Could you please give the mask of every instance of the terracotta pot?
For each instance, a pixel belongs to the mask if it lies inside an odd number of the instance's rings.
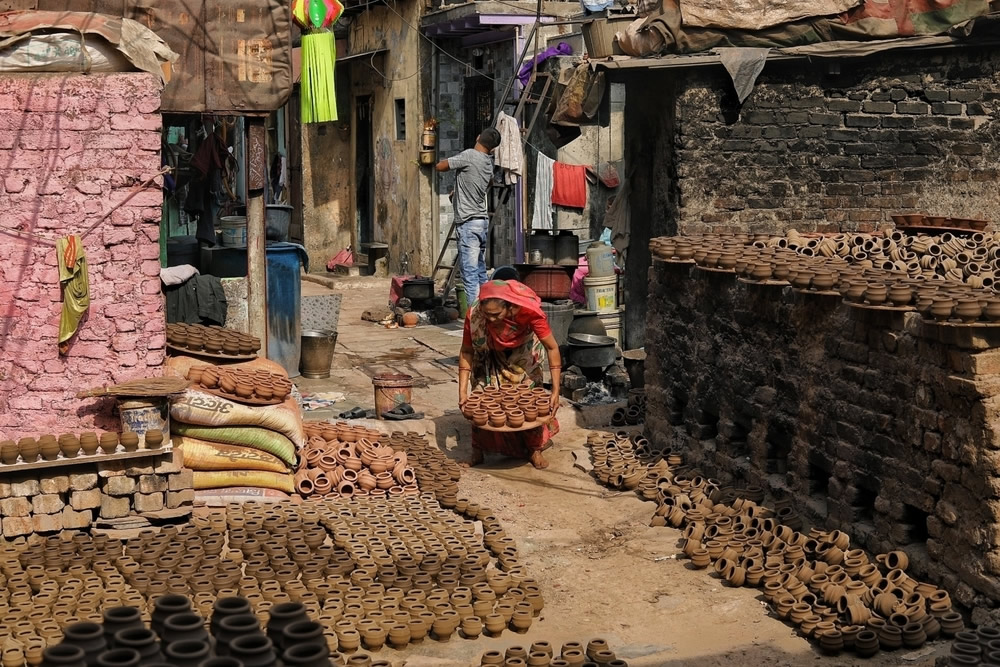
[[[69,437],[61,437],[59,441],[60,450],[65,458],[74,458],[80,453],[80,441],[74,436],[70,435]]]
[[[5,464],[10,465],[17,462],[19,453],[19,448],[17,443],[12,440],[7,440],[0,443],[0,459]]]
[[[79,622],[67,626],[63,632],[63,644],[75,646],[83,650],[86,663],[91,664],[96,663],[97,656],[104,652],[107,648],[107,644],[102,627],[98,623],[88,622]]]
[[[482,426],[486,425],[489,419],[489,415],[485,410],[481,409],[475,409],[472,414],[472,419],[473,423],[477,426]]]
[[[111,454],[116,452],[119,442],[117,433],[109,432],[104,432],[99,439],[101,452],[105,454]]]
[[[524,425],[525,417],[523,411],[516,409],[512,409],[507,413],[506,422],[507,426],[513,428],[519,428]]]
[[[163,432],[158,430],[153,430],[145,432],[144,440],[146,449],[154,449],[158,448],[162,445],[164,438]]]
[[[216,651],[221,655],[227,655],[229,651],[229,644],[237,637],[260,634],[260,628],[257,618],[249,613],[226,616],[219,621],[217,628],[213,626],[213,631],[216,641]]]
[[[155,599],[153,611],[151,617],[150,626],[153,631],[159,635],[162,631],[164,622],[166,618],[175,614],[191,612],[191,603],[189,599],[182,595],[164,595]]]
[[[288,667],[315,667],[331,665],[330,656],[330,651],[325,641],[322,645],[316,644],[310,644],[294,645],[285,650],[282,656],[282,664]],[[203,663],[201,667],[212,667],[207,663]]]
[[[182,641],[195,642],[208,642],[208,634],[204,626],[204,618],[194,612],[183,612],[169,616],[164,620],[160,636],[166,651],[173,643]]]
[[[64,643],[60,643],[46,648],[43,653],[43,667],[86,667],[87,665],[85,652],[80,647],[73,645]]]
[[[138,450],[139,442],[139,438],[137,434],[127,430],[120,435],[119,440],[126,452],[133,452]]]
[[[178,665],[199,664],[210,655],[210,646],[207,641],[185,640],[170,643],[164,650],[167,660],[172,664]]]

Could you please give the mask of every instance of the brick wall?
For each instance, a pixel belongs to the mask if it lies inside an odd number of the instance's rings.
[[[80,389],[158,373],[164,359],[165,326],[159,278],[159,226],[161,193],[155,186],[139,193],[83,239],[89,265],[91,305],[65,358],[58,355],[57,342],[61,305],[54,238],[83,231],[160,167],[160,85],[150,74],[84,74],[0,75],[0,227],[30,232],[45,241],[0,234],[0,439],[51,431],[64,432],[90,427],[115,428],[108,402],[75,400],[74,395]]]
[[[681,76],[675,96],[654,100],[661,109],[665,101],[676,108],[672,131],[676,145],[669,168],[660,170],[660,192],[676,189],[676,228],[688,231],[719,229],[780,231],[791,227],[810,230],[868,230],[890,220],[890,213],[922,211],[966,217],[995,216],[1000,208],[1000,193],[995,186],[1000,155],[1000,82],[995,75],[1000,57],[983,50],[934,55],[909,52],[841,63],[841,74],[829,74],[827,63],[768,64],[751,96],[739,107],[731,83],[722,68]]]
[[[839,298],[805,297],[780,288],[738,286],[733,277],[707,277],[686,267],[654,261],[651,269],[645,371],[648,400],[646,433],[656,444],[678,448],[704,473],[741,484],[760,484],[775,499],[788,498],[811,526],[843,529],[864,547],[877,552],[901,548],[909,554],[913,573],[943,586],[981,623],[1000,619],[1000,465],[997,411],[1000,400],[1000,334],[983,328],[939,335],[937,327],[924,327],[915,313],[876,313],[849,308]]]

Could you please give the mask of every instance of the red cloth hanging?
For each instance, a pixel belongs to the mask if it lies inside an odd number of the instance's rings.
[[[587,194],[586,165],[570,165],[556,161],[553,166],[553,182],[551,204],[582,209],[586,207]]]

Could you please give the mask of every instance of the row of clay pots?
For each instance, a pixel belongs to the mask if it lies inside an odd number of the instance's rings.
[[[765,494],[759,486],[747,491],[723,488],[719,483],[668,461],[668,454],[652,451],[644,440],[623,435],[593,434],[587,441],[594,454],[595,472],[599,479],[611,479],[611,469],[620,461],[630,461],[641,478],[628,483],[645,497],[659,503],[651,525],[684,529],[683,550],[695,568],[714,566],[716,572],[728,585],[762,587],[777,616],[795,623],[804,636],[817,640],[823,650],[832,654],[849,648],[866,657],[881,648],[915,647],[939,635],[952,636],[963,628],[962,616],[953,611],[948,593],[906,575],[910,560],[900,550],[871,559],[862,549],[851,549],[848,535],[839,531],[799,533],[802,521],[789,502],[776,502],[774,511],[758,504]],[[878,640],[872,647],[870,633]]]
[[[291,393],[292,384],[286,376],[264,370],[252,370],[211,365],[192,365],[188,371],[187,378],[197,387],[221,391],[238,399],[254,399],[264,401],[282,401]]]
[[[483,426],[520,428],[526,423],[531,423],[549,415],[551,408],[551,394],[543,388],[539,387],[532,388],[528,382],[501,388],[489,387],[473,393],[462,407],[463,415],[477,426]]]
[[[0,441],[0,460],[3,464],[10,465],[20,462],[31,463],[39,460],[52,461],[61,458],[74,458],[81,453],[86,456],[116,453],[120,443],[123,451],[128,452],[138,451],[140,444],[140,436],[130,431],[119,434],[107,431],[99,436],[93,432],[85,432],[78,436],[68,433],[57,436],[50,434],[42,435],[37,438],[25,437],[17,441],[11,440]],[[163,431],[147,431],[144,438],[145,447],[151,449],[159,448],[164,439]]]
[[[175,323],[167,325],[167,340],[173,346],[190,350],[196,352],[203,350],[213,354],[248,355],[255,353],[260,349],[261,343],[259,338],[233,330],[220,327],[193,324]]]
[[[633,389],[629,391],[626,406],[615,410],[612,416],[611,422],[611,426],[616,427],[637,425],[645,422],[646,414],[646,397],[644,389]]]
[[[605,639],[597,638],[584,644],[580,642],[563,642],[558,658],[554,654],[553,645],[547,641],[535,641],[526,649],[522,646],[511,646],[503,650],[492,650],[484,652],[480,659],[480,667],[498,667],[506,665],[529,665],[533,667],[595,667],[600,666],[627,667],[627,662],[618,658]]]

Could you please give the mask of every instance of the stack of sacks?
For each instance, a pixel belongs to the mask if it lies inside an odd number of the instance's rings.
[[[277,405],[255,406],[238,403],[197,389],[189,389],[171,401],[171,429],[175,444],[183,453],[184,466],[194,470],[194,490],[227,489],[229,495],[259,495],[255,493],[240,494],[244,488],[269,489],[287,493],[294,492],[293,470],[297,462],[296,452],[304,445],[305,437],[298,405],[291,396]],[[205,365],[205,362],[187,357],[171,357],[166,364],[172,374],[186,376],[191,366]],[[285,374],[280,366],[262,358],[233,367]]]

